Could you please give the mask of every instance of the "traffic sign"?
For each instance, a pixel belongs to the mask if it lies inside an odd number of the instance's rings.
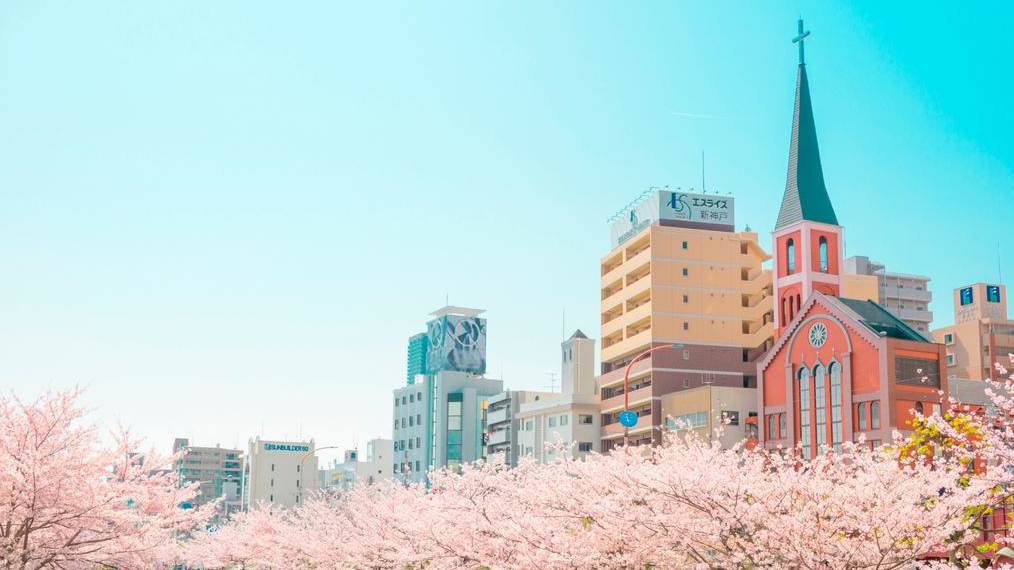
[[[618,418],[620,424],[627,428],[634,427],[638,421],[637,414],[633,411],[629,410],[625,410],[620,413]]]

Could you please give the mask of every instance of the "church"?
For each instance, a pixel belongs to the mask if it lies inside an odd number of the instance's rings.
[[[849,299],[841,275],[844,252],[843,232],[824,183],[803,49],[804,34],[800,22],[799,57],[786,186],[773,234],[774,345],[758,363],[758,442],[768,448],[800,446],[803,457],[812,459],[824,445],[838,450],[843,442],[864,439],[874,444],[890,439],[893,429],[905,430],[914,409],[928,414],[941,408],[942,394],[947,394],[945,353],[944,346],[932,342],[872,300]]]

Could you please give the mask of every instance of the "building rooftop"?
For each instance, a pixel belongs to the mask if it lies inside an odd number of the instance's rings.
[[[572,335],[569,339],[587,339],[588,337],[579,329],[577,329]]]
[[[859,300],[836,297],[827,297],[853,313],[856,318],[866,326],[880,335],[892,338],[922,342],[930,342],[928,339],[898,318],[885,308],[876,302],[868,300]]]
[[[485,312],[485,310],[456,306],[447,305],[431,313],[430,316],[435,318],[450,315],[469,317],[475,317]]]

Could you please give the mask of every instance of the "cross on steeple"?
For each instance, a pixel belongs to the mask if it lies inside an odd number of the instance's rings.
[[[799,65],[805,65],[804,52],[804,41],[810,34],[809,30],[804,32],[803,20],[800,18],[798,21],[798,35],[792,39],[792,43],[799,43]]]

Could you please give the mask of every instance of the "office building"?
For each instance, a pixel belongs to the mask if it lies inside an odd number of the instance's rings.
[[[803,459],[813,458],[825,446],[838,450],[844,442],[864,439],[873,443],[889,440],[894,429],[908,429],[912,409],[930,413],[939,409],[939,392],[948,393],[947,381],[940,372],[944,367],[944,347],[932,342],[875,301],[840,298],[842,284],[843,228],[839,225],[824,182],[805,64],[799,61],[786,185],[774,232],[775,306],[776,342],[758,365],[759,442],[766,447],[794,448],[798,443]]]
[[[730,448],[740,442],[757,438],[757,392],[755,388],[748,388],[706,385],[665,395],[661,399],[661,407],[667,431],[673,433],[678,437],[683,437],[689,430],[709,444],[717,442],[725,448]]]
[[[996,369],[997,362],[1011,371],[1010,354],[1014,353],[1014,321],[1008,317],[1006,290],[1004,285],[978,283],[955,289],[953,293],[954,315],[954,324],[934,330],[932,334],[935,341],[944,344],[946,351],[946,373],[949,378],[1002,381],[1006,380]]]
[[[244,509],[259,505],[286,508],[302,504],[305,500],[317,490],[318,476],[318,461],[316,455],[314,441],[288,441],[262,440],[259,436],[249,441],[248,450],[244,457]]]
[[[428,337],[427,333],[419,333],[409,338],[407,352],[407,373],[406,384],[410,385],[414,383],[416,376],[426,373],[427,369],[426,364],[427,353],[429,348]]]
[[[486,452],[482,433],[489,399],[503,391],[502,381],[483,378],[486,368],[486,319],[479,317],[483,310],[452,306],[446,306],[432,313],[427,324],[427,344],[425,374],[415,376],[414,383],[394,390],[393,423],[394,458],[393,469],[395,479],[420,482],[425,480],[428,469],[455,468],[463,463],[485,458]]]
[[[541,399],[558,395],[557,393],[549,392],[518,390],[507,390],[489,398],[485,419],[485,425],[483,431],[483,440],[485,441],[487,458],[493,460],[494,456],[502,455],[502,461],[509,466],[516,466],[518,457],[518,443],[519,421],[517,415],[523,405],[531,402],[535,402]]]
[[[226,517],[242,508],[243,457],[241,450],[222,448],[217,445],[213,447],[191,446],[187,438],[175,438],[173,445],[173,452],[180,455],[175,465],[181,486],[199,482],[199,494],[193,501],[194,508],[221,498],[217,511]]]
[[[622,211],[612,228],[612,249],[601,261],[601,411],[603,451],[611,448],[628,433],[632,445],[659,440],[663,423],[659,398],[673,392],[703,385],[756,387],[756,362],[771,345],[773,332],[771,272],[761,266],[770,257],[759,244],[756,232],[734,232],[734,197],[660,189],[649,192]],[[678,344],[676,349],[660,350],[633,365],[630,376],[630,406],[642,419],[627,431],[617,421],[622,410],[624,370],[634,357],[648,349]]]
[[[594,363],[595,340],[589,338],[579,329],[568,339],[561,344],[561,393],[545,395],[522,404],[516,416],[518,423],[516,454],[531,457],[542,463],[561,458],[557,446],[561,446],[571,458],[579,458],[589,453],[601,450],[601,426],[600,399],[595,376]]]
[[[319,488],[326,491],[343,491],[351,489],[358,485],[371,485],[393,478],[393,440],[377,438],[367,442],[365,457],[361,455],[358,449],[346,450],[342,462],[334,460],[331,465],[319,470]]]
[[[933,316],[929,308],[932,297],[929,287],[929,277],[902,273],[888,272],[883,264],[872,260],[864,256],[853,256],[845,259],[842,281],[842,296],[855,299],[875,301],[888,310],[918,332],[928,337]],[[871,280],[864,283],[863,277]]]

